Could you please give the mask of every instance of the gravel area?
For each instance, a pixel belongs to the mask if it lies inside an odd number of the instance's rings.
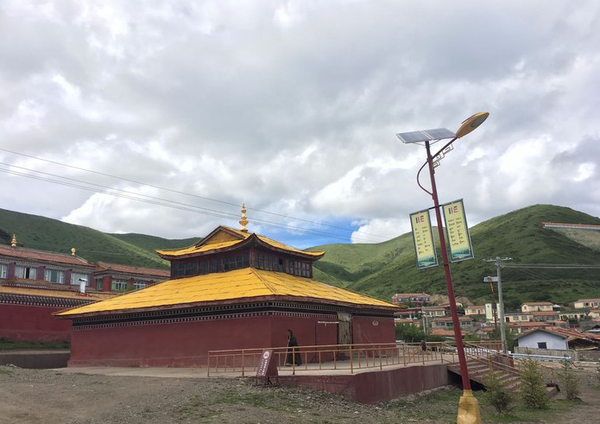
[[[97,424],[118,423],[136,424],[205,423],[362,423],[443,423],[455,420],[456,401],[438,404],[427,397],[411,397],[391,402],[374,405],[362,405],[331,394],[295,388],[257,385],[254,379],[191,378],[168,378],[124,376],[87,375],[59,370],[33,370],[4,366],[0,370],[0,424],[31,423]],[[557,417],[553,423],[596,423],[600,404],[600,390],[593,387],[597,382],[592,374],[584,374],[582,402],[575,407],[569,417]],[[460,396],[459,390],[440,389],[453,396]],[[437,407],[440,416],[431,418]]]

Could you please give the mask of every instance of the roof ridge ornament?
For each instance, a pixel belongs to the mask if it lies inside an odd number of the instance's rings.
[[[246,215],[246,211],[245,204],[242,205],[241,214],[241,218],[239,222],[241,226],[241,231],[245,233],[249,232],[248,231],[247,226],[249,222],[247,219]]]
[[[16,233],[13,233],[12,239],[11,242],[11,247],[17,247],[17,244]]]

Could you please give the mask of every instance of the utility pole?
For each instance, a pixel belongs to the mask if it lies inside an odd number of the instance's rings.
[[[496,276],[498,287],[499,313],[500,327],[501,337],[502,351],[505,355],[507,352],[507,347],[505,329],[504,305],[503,300],[503,295],[501,279],[501,271],[502,263],[510,260],[511,262],[512,258],[503,258],[497,257],[494,259],[486,259],[483,261],[490,263],[495,263],[497,272],[497,276]],[[489,277],[486,277],[486,282],[493,282],[493,278]]]

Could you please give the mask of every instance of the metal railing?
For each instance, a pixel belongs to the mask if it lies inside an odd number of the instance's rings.
[[[395,366],[408,366],[419,364],[450,362],[457,361],[456,353],[449,343],[443,342],[429,342],[424,350],[422,344],[404,343],[379,343],[305,346],[290,348],[286,347],[222,350],[208,351],[207,375],[223,373],[232,373],[244,376],[256,373],[264,350],[272,350],[271,360],[274,360],[279,372],[289,370],[293,375],[297,372],[316,372],[325,370],[355,373],[362,370]],[[301,360],[297,363],[297,355]],[[286,360],[291,363],[286,366]]]

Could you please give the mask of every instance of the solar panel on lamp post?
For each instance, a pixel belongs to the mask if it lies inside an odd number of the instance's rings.
[[[421,189],[428,193],[433,199],[444,269],[453,325],[454,334],[459,361],[463,390],[463,394],[458,403],[457,424],[480,424],[481,420],[478,402],[472,393],[461,332],[448,257],[435,178],[435,168],[446,153],[452,149],[452,143],[475,129],[485,121],[490,114],[486,112],[479,112],[464,120],[459,129],[455,132],[442,128],[430,130],[416,131],[397,134],[398,138],[405,144],[420,143],[424,144],[427,154],[427,160],[419,170],[417,174],[417,183]],[[423,187],[419,180],[420,171],[428,165],[431,184],[431,192]],[[431,153],[431,144],[446,139],[451,139],[445,145],[434,154]]]

